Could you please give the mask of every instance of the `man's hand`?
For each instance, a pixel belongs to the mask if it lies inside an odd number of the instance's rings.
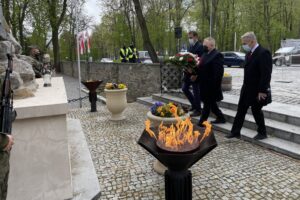
[[[14,143],[14,140],[12,136],[11,135],[7,135],[7,136],[9,140],[9,141],[5,148],[4,147],[4,151],[8,151],[8,153],[11,149]]]
[[[266,99],[267,95],[266,93],[258,93],[258,99],[259,101],[264,100]]]
[[[197,77],[197,75],[192,75],[191,77],[191,81],[194,81],[192,82],[196,81]]]
[[[188,52],[189,55],[195,58],[197,57],[197,54],[195,54]]]
[[[197,57],[196,60],[196,64],[198,67],[201,63],[201,57]]]

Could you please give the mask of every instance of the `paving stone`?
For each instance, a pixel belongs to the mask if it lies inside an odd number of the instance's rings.
[[[140,104],[133,103],[125,110],[126,120],[119,122],[112,122],[108,120],[109,114],[105,106],[98,105],[98,113],[92,113],[88,112],[89,108],[75,109],[70,112],[68,117],[80,119],[85,132],[99,180],[100,186],[103,192],[100,199],[164,199],[164,177],[159,175],[154,172],[152,166],[154,158],[150,155],[136,143],[144,128],[143,124],[148,108]],[[270,197],[270,199],[279,199],[276,197],[280,197],[288,199],[300,198],[299,190],[300,186],[300,161],[290,158],[259,147],[250,143],[239,140],[227,140],[219,131],[215,133],[219,146],[191,168],[193,176],[193,199],[221,199],[226,196],[229,199],[264,199],[261,197]]]
[[[108,119],[109,113],[105,106],[98,104],[98,112],[94,113],[89,112],[89,104],[87,101],[81,109],[73,105],[68,117],[80,120],[84,131],[95,167],[101,189],[101,200],[124,199],[147,199],[151,200],[156,199],[164,199],[164,177],[155,173],[152,167],[154,158],[136,143],[143,130],[148,108],[140,104],[134,103],[130,104],[125,111],[126,119],[119,122],[113,122]],[[256,199],[300,199],[300,161],[283,155],[276,153],[244,141],[235,139],[231,140],[226,139],[222,133],[214,132],[219,146],[197,163],[191,169],[193,176],[193,199],[197,200],[200,199]],[[69,83],[75,80],[65,79],[67,88],[72,87]],[[67,98],[72,98],[70,93]]]

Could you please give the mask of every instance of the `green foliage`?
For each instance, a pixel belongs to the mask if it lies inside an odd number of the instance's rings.
[[[183,32],[180,44],[187,46],[188,42],[187,35],[188,30],[196,30],[202,39],[210,35],[210,10],[212,9],[213,22],[212,35],[217,40],[217,48],[222,51],[240,50],[240,36],[247,31],[254,31],[258,38],[259,43],[273,51],[279,48],[281,40],[285,38],[300,38],[300,0],[150,0],[140,0],[147,25],[151,41],[155,49],[161,55],[173,55],[177,53],[177,40],[175,39],[174,28],[179,25],[183,27]],[[64,59],[76,60],[75,27],[75,17],[74,8],[70,0],[68,0],[66,15],[62,15],[63,11],[63,0],[51,0],[47,1],[33,0],[19,0],[3,1],[2,5],[6,16],[13,26],[12,31],[16,38],[21,41],[26,51],[26,46],[33,45],[39,46],[41,50],[46,51],[53,47],[51,43],[53,31],[59,34],[59,45],[55,44],[55,48],[59,47],[60,56]],[[141,32],[132,1],[130,0],[112,0],[100,1],[102,7],[99,11],[101,11],[102,19],[93,29],[91,55],[95,61],[107,56],[118,60],[119,54],[119,49],[124,45],[128,46],[133,42],[136,46],[138,50],[145,50]],[[85,30],[89,25],[89,19],[83,15],[81,9],[85,0],[80,0],[80,16],[79,14],[80,26],[79,31]],[[22,17],[22,12],[26,15],[23,21],[19,22]],[[237,45],[234,44],[236,33]],[[211,9],[211,1],[213,5]]]
[[[142,1],[144,15],[146,19],[151,40],[155,49],[164,55],[168,52],[171,56],[177,52],[176,47],[176,41],[174,35],[174,29],[177,23],[184,27],[181,41],[181,45],[187,45],[187,33],[189,29],[196,30],[199,34],[201,39],[209,36],[210,30],[210,17],[211,1],[213,4],[212,9],[213,21],[212,36],[217,40],[217,48],[222,51],[241,50],[240,38],[243,33],[250,31],[254,31],[258,38],[258,42],[269,49],[273,52],[280,47],[280,41],[285,38],[299,38],[300,34],[300,24],[298,19],[300,18],[300,0],[199,0],[194,1],[184,0],[169,0],[167,1],[154,0],[150,1]],[[98,53],[96,57],[114,57],[118,56],[119,49],[124,43],[128,46],[131,42],[130,28],[125,19],[125,14],[122,8],[113,10],[108,6],[106,8],[109,12],[105,13],[102,21],[94,31],[94,35],[97,35],[97,43],[100,43],[94,51]],[[140,31],[138,26],[134,27],[136,45],[138,50],[144,50]],[[130,22],[137,24],[135,16]],[[235,47],[235,34],[237,42]]]

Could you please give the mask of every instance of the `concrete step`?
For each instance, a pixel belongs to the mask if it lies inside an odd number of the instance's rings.
[[[73,198],[69,200],[83,200],[81,199],[90,200],[95,200],[100,198],[100,188],[98,178],[90,153],[86,140],[84,133],[81,126],[80,120],[68,118],[67,121],[68,136],[70,153],[71,159],[72,183],[73,187]]]
[[[289,124],[294,124],[292,125],[300,126],[300,106],[282,104],[282,103],[273,102],[267,106],[263,107],[264,114],[266,118],[271,119]],[[189,101],[185,98],[181,97],[183,95],[177,96],[166,94],[153,94],[153,99],[160,101],[172,101],[185,104],[186,105],[190,105]],[[239,97],[234,95],[224,94],[224,100],[219,103],[220,107],[225,108],[231,109],[236,111],[239,99]],[[249,109],[247,113],[251,114],[251,109]]]
[[[265,123],[268,135],[271,135],[282,139],[300,144],[300,127],[294,125],[281,122],[266,118],[265,119]],[[257,127],[257,126],[254,119],[252,115],[248,114],[247,114],[244,122],[243,127],[245,127],[256,131]],[[224,108],[221,108],[222,111],[225,117],[228,122],[233,123],[235,115],[236,115],[236,111]]]
[[[288,141],[294,142],[300,144],[300,126],[295,125],[280,121],[278,121],[267,117],[271,115],[265,115],[265,122],[268,135],[269,134]],[[159,94],[155,94],[152,96],[153,100],[167,102],[171,101],[187,106],[191,105],[187,99],[170,95],[166,94],[161,95]],[[236,114],[236,111],[234,110],[222,107],[223,104],[220,104],[221,109],[225,116],[226,120],[232,123]],[[244,127],[254,130],[258,129],[257,128],[255,121],[252,115],[253,114],[247,114],[245,118]],[[264,113],[266,112],[264,109]]]
[[[150,96],[151,97],[141,97],[137,98],[137,102],[147,106],[151,106],[157,101],[155,100]]]
[[[264,147],[275,151],[289,156],[298,159],[300,159],[300,144],[298,144],[294,142],[285,140],[274,136],[270,136],[266,139],[262,140],[255,140],[252,138],[256,135],[256,131],[248,128],[242,128],[241,133],[242,137],[241,138],[246,141],[253,142],[253,143]],[[213,125],[213,129],[217,130],[224,133],[229,133],[231,129],[232,125],[230,122],[226,122],[228,123],[222,124]],[[155,100],[150,97],[141,97],[143,98],[138,98],[138,102],[149,106],[153,105],[157,100]],[[194,123],[198,123],[199,117],[193,117],[192,120]],[[210,120],[214,119],[210,117],[209,120]],[[181,102],[174,101],[174,102],[181,103]],[[186,101],[188,100],[184,99],[182,99]]]
[[[246,128],[242,128],[241,133],[241,139],[256,144],[265,148],[270,149],[275,151],[289,156],[298,159],[300,159],[300,144],[299,144],[279,138],[278,137],[270,136],[267,138],[263,140],[255,140],[253,139],[257,132],[253,130]],[[219,131],[223,133],[230,133],[231,128],[233,124],[226,122],[228,123],[222,124],[213,125],[213,129]],[[192,120],[194,121],[198,121],[198,117]]]

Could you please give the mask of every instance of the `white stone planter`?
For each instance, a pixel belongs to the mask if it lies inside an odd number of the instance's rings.
[[[147,118],[151,121],[151,127],[155,127],[159,126],[162,121],[164,125],[167,125],[176,124],[177,120],[173,117],[169,118],[165,117],[159,117],[152,114],[150,110],[147,114]],[[164,174],[167,169],[167,167],[162,164],[162,163],[157,160],[155,160],[153,164],[154,171],[155,171],[159,174],[164,175]],[[188,113],[180,117],[183,120],[189,117],[189,115]]]
[[[104,90],[106,97],[106,105],[111,114],[111,116],[110,120],[116,121],[125,119],[125,115],[124,117],[123,112],[126,109],[127,105],[127,96],[126,98],[127,91],[128,89],[126,88],[124,89],[116,89],[110,90],[104,89]]]
[[[173,117],[159,117],[152,114],[150,110],[147,114],[147,118],[151,121],[151,125],[152,127],[159,126],[162,121],[164,125],[176,124],[177,120]],[[189,114],[187,113],[184,115],[179,117],[183,120],[189,117]]]
[[[232,77],[231,75],[229,76],[223,76],[222,83],[221,88],[222,86],[222,91],[228,91],[232,90]]]

